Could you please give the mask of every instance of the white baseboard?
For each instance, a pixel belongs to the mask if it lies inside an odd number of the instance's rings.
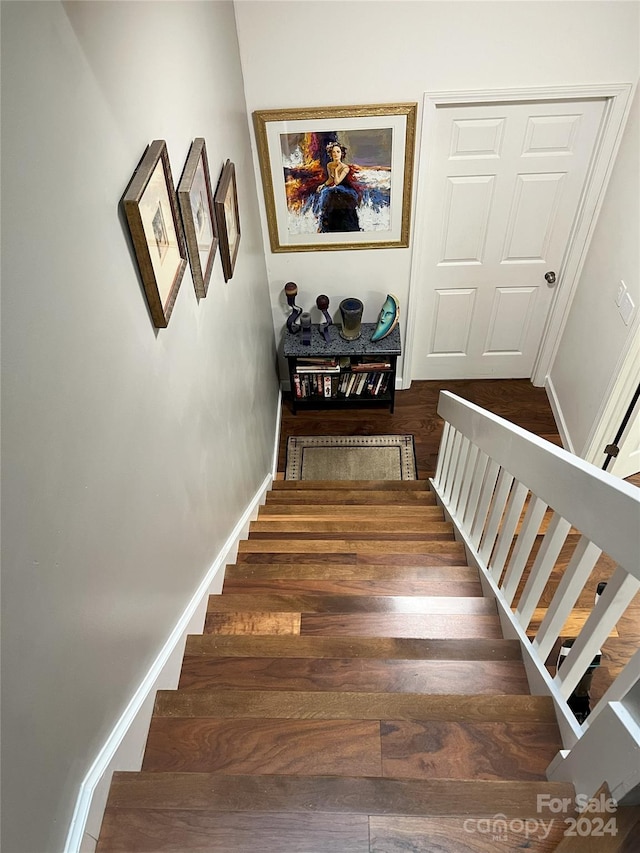
[[[225,565],[235,560],[239,541],[247,536],[249,523],[255,516],[273,479],[270,473],[264,480],[189,602],[172,632],[94,761],[81,785],[63,853],[92,853],[96,845],[113,772],[117,770],[140,770],[156,693],[160,689],[173,689],[177,687],[187,634],[201,633],[206,611],[208,596],[221,592]]]
[[[551,378],[547,375],[544,385],[545,389],[554,417],[564,449],[575,454],[576,452],[563,415],[562,409],[553,385]]]
[[[277,409],[275,431],[275,436],[272,467],[272,476],[274,480],[278,471],[278,463],[282,414],[282,390],[280,387],[277,402]]]

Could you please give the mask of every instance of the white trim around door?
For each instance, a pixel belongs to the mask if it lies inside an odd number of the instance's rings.
[[[423,101],[422,136],[420,144],[412,256],[407,317],[407,330],[404,351],[402,385],[406,389],[411,385],[414,345],[416,333],[419,287],[425,277],[423,244],[416,236],[439,224],[430,222],[429,201],[426,190],[434,132],[436,111],[441,107],[531,101],[549,101],[587,99],[605,99],[606,106],[600,134],[580,205],[563,264],[558,276],[561,286],[557,287],[531,377],[534,385],[543,386],[551,368],[577,287],[589,244],[592,236],[632,102],[634,86],[628,83],[614,84],[434,93],[425,93]]]

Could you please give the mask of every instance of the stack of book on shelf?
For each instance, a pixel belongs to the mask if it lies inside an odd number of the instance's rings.
[[[328,398],[337,396],[340,367],[338,360],[334,358],[308,357],[299,357],[296,361],[296,371],[293,375],[294,391],[297,398],[302,399],[313,396],[319,396]]]
[[[362,361],[352,364],[351,370],[355,372],[384,371],[391,371],[391,363],[387,360],[383,360],[381,361]]]
[[[341,378],[338,388],[338,392],[346,398],[353,396],[370,397],[375,397],[383,395],[387,392],[388,388],[390,373],[383,370],[371,371],[356,371],[354,368],[351,373],[344,373]]]

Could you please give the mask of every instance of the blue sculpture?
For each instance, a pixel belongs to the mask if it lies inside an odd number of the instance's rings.
[[[389,293],[381,309],[377,325],[371,338],[373,342],[381,340],[390,334],[399,322],[399,306],[397,297]]]

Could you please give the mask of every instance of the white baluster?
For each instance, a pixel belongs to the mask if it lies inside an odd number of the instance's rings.
[[[489,561],[494,547],[505,508],[514,479],[505,469],[501,469],[489,516],[481,542],[479,553],[481,559],[486,565]]]
[[[537,536],[545,513],[547,509],[547,504],[539,498],[532,496],[518,535],[514,549],[503,581],[502,592],[507,602],[510,606],[514,598],[528,559]]]
[[[572,524],[557,513],[554,513],[531,570],[516,611],[516,616],[525,630],[528,626],[560,553]]]
[[[500,465],[494,460],[490,459],[487,468],[478,505],[471,530],[470,538],[473,545],[477,550],[484,527],[489,508],[494,492],[500,469]]]
[[[492,574],[496,581],[499,581],[519,522],[524,504],[529,491],[525,485],[516,480],[516,485],[511,491],[506,511],[500,530],[493,558],[489,566]]]

